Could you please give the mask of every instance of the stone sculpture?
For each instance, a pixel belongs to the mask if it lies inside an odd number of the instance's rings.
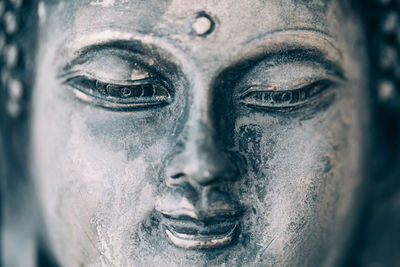
[[[378,73],[371,51],[396,51],[396,46],[380,50],[369,45],[367,9],[355,1],[327,0],[303,1],[261,1],[125,1],[121,0],[77,1],[47,0],[43,1],[5,1],[0,6],[4,26],[0,36],[1,47],[5,58],[2,67],[2,96],[4,100],[3,137],[6,151],[7,180],[20,179],[4,189],[7,210],[24,210],[18,216],[33,219],[24,231],[14,244],[24,244],[33,258],[40,239],[40,253],[62,266],[337,266],[345,261],[374,172],[368,168],[375,148],[375,102],[393,103],[399,76],[394,71]],[[392,41],[398,26],[389,19],[385,27]],[[11,240],[21,228],[11,226],[5,240]],[[389,56],[387,68],[399,68],[398,61]],[[12,248],[9,244],[5,263],[12,263]],[[372,2],[368,6],[385,8],[384,3]],[[385,35],[380,35],[381,44],[387,45]],[[12,199],[16,192],[26,198]],[[397,3],[387,3],[391,8],[398,7]],[[15,220],[5,218],[6,225]]]

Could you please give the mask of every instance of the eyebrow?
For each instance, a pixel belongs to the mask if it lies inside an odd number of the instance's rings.
[[[100,45],[106,43],[121,41],[126,41],[137,42],[145,44],[156,44],[159,38],[144,34],[113,30],[105,30],[87,34],[87,32],[74,38],[70,38],[70,36],[62,43],[61,47],[69,50],[78,51],[83,49],[86,47]],[[260,43],[268,41],[271,41],[279,43],[293,43],[297,41],[309,45],[310,41],[319,43],[323,42],[327,44],[334,50],[336,54],[341,54],[340,50],[338,49],[334,38],[327,33],[313,28],[289,28],[285,29],[279,29],[260,34],[248,42],[243,45],[248,46],[255,42]],[[168,49],[173,48],[173,45],[165,43]],[[281,38],[281,41],[277,40]]]
[[[278,55],[297,50],[302,51],[314,51],[314,55],[318,55],[319,58],[323,58],[327,61],[337,64],[341,64],[343,57],[343,51],[340,50],[336,41],[332,36],[325,32],[311,28],[292,28],[288,29],[283,29],[271,31],[258,36],[249,41],[244,47],[242,56],[249,58],[253,58],[259,55],[271,55],[275,54]]]
[[[339,73],[344,73],[342,65],[343,56],[343,52],[339,49],[335,39],[327,33],[313,28],[290,28],[288,29],[280,29],[269,32],[263,33],[243,44],[240,54],[233,57],[228,64],[224,64],[223,69],[231,68],[236,65],[250,59],[259,58],[261,59],[274,56],[283,58],[289,53],[297,52],[297,55],[304,55],[308,54],[309,60],[323,63],[328,66],[340,71]],[[177,63],[181,64],[187,61],[180,50],[172,44],[168,42],[160,42],[160,38],[142,34],[136,33],[107,30],[88,34],[63,42],[59,49],[60,50],[67,53],[57,53],[67,55],[69,61],[57,66],[65,66],[72,61],[77,59],[85,52],[106,48],[119,48],[134,52],[142,51],[144,53],[151,51],[150,46],[160,49],[159,53],[165,52],[173,56],[173,61],[178,60]]]
[[[57,66],[65,66],[70,62],[80,57],[83,53],[96,50],[97,49],[109,48],[124,49],[130,52],[140,53],[140,50],[144,54],[150,50],[150,47],[154,47],[159,49],[159,51],[163,51],[170,55],[175,53],[178,54],[178,49],[167,42],[159,42],[159,39],[151,36],[138,33],[125,32],[109,30],[86,34],[73,38],[67,37],[57,49],[58,53],[56,53],[62,57],[55,57],[54,60]]]
[[[342,80],[346,80],[343,62],[344,55],[342,50],[340,50],[335,39],[327,33],[318,30],[307,28],[294,28],[290,29],[285,29],[277,30],[261,34],[244,44],[238,56],[233,59],[219,71],[218,77],[227,73],[242,71],[248,71],[259,63],[265,60],[271,60],[273,63],[273,58],[277,58],[278,64],[283,64],[293,62],[315,62],[320,64],[338,78]]]

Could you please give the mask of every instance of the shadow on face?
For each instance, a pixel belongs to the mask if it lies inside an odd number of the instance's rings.
[[[358,210],[362,180],[362,152],[368,113],[367,79],[363,76],[368,66],[357,14],[350,14],[336,1],[254,1],[240,2],[166,1],[162,2],[118,1],[61,1],[54,3],[41,3],[40,43],[37,58],[37,74],[32,102],[32,169],[52,250],[61,264],[70,266],[85,265],[135,265],[152,264],[189,265],[225,263],[229,265],[310,265],[335,264],[342,253]]]

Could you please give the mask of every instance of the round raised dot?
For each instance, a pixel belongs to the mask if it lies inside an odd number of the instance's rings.
[[[388,80],[387,80],[380,82],[379,91],[379,99],[382,101],[387,101],[393,98],[395,94],[395,86],[393,82]]]
[[[197,17],[192,26],[193,29],[196,34],[201,36],[206,35],[212,32],[214,24],[214,23],[210,17],[206,15],[202,15],[198,17]]]
[[[390,33],[395,31],[398,24],[398,16],[397,12],[393,11],[391,11],[386,13],[382,26],[382,30],[387,33]]]
[[[11,117],[15,118],[19,116],[21,112],[21,108],[18,102],[14,101],[8,101],[7,105],[6,106],[7,112]]]
[[[8,92],[10,99],[15,100],[19,100],[22,98],[23,94],[23,88],[22,83],[18,80],[14,79],[10,79],[8,82]]]
[[[9,34],[12,34],[17,32],[18,28],[16,16],[11,12],[9,10],[4,16],[5,31]]]
[[[14,68],[17,64],[18,58],[18,50],[16,45],[9,45],[5,48],[4,53],[5,51],[5,61],[6,65],[10,68]]]

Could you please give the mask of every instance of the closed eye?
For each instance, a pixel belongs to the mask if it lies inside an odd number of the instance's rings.
[[[280,111],[282,112],[297,109],[302,107],[317,100],[319,96],[329,91],[337,85],[337,82],[331,79],[321,79],[293,89],[285,90],[268,86],[269,85],[254,85],[244,89],[238,96],[239,102],[249,107],[257,110],[274,111]]]
[[[164,81],[151,77],[136,80],[116,81],[102,81],[88,74],[80,74],[67,78],[64,83],[70,87],[77,98],[81,100],[104,108],[126,111],[170,104],[172,99],[168,84]]]

